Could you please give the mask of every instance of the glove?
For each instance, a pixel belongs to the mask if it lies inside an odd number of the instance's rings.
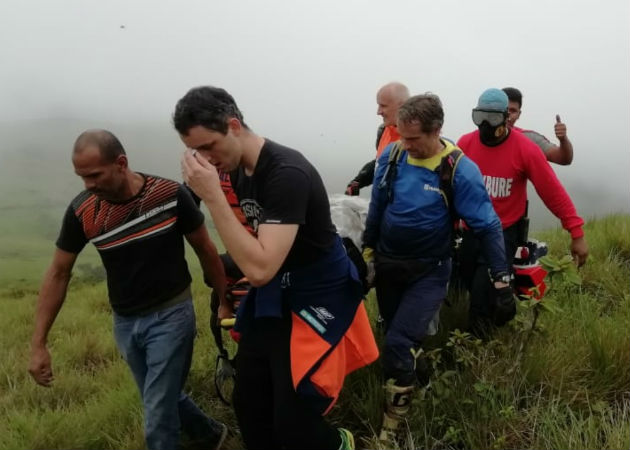
[[[507,286],[495,290],[495,305],[493,319],[494,325],[498,326],[502,326],[514,318],[516,314],[516,303],[514,294],[511,286]]]
[[[230,329],[234,327],[235,326],[236,318],[234,317],[230,318],[227,318],[220,320],[220,326],[225,329]]]
[[[368,247],[365,247],[362,253],[362,256],[366,264],[367,268],[366,281],[368,288],[373,287],[374,283],[375,274],[374,257],[374,252],[372,248]]]
[[[347,186],[345,193],[345,195],[354,196],[358,196],[360,191],[359,185],[359,181],[351,181]]]

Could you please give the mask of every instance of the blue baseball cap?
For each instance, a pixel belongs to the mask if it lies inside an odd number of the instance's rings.
[[[508,97],[506,93],[501,90],[496,88],[491,88],[484,91],[479,98],[476,110],[477,109],[488,111],[507,111],[508,107]]]

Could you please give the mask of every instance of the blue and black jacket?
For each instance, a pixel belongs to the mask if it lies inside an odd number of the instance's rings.
[[[393,196],[388,198],[387,189],[382,181],[388,166],[389,157],[396,143],[390,144],[378,160],[364,235],[364,245],[375,249],[378,253],[391,258],[423,261],[430,263],[450,259],[454,217],[450,214],[447,196],[441,189],[439,174],[436,170],[444,157],[458,148],[447,139],[440,139],[445,148],[439,154],[427,159],[412,158],[404,149],[398,159],[396,177],[391,180]],[[481,173],[475,163],[465,156],[461,156],[453,169],[452,188],[455,213],[462,218],[480,240],[493,275],[507,272],[501,223],[493,208],[482,179]]]

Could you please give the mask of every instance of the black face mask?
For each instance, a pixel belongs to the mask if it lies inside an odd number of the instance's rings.
[[[492,126],[485,120],[478,128],[480,132],[480,139],[483,144],[487,146],[495,146],[500,144],[507,138],[506,127],[505,122],[497,126]]]

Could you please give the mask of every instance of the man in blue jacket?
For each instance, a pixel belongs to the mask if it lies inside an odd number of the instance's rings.
[[[388,146],[378,160],[364,237],[364,257],[373,259],[375,267],[375,283],[380,313],[385,320],[386,334],[382,357],[386,394],[386,405],[380,439],[386,442],[395,438],[398,424],[408,412],[415,381],[415,360],[421,352],[420,343],[427,333],[427,328],[446,296],[451,267],[451,247],[454,216],[463,218],[481,241],[490,265],[490,274],[499,293],[497,301],[507,308],[515,307],[510,287],[500,221],[494,211],[477,166],[451,142],[440,137],[444,116],[440,100],[436,95],[428,93],[409,98],[399,109],[397,127],[401,140]]]

